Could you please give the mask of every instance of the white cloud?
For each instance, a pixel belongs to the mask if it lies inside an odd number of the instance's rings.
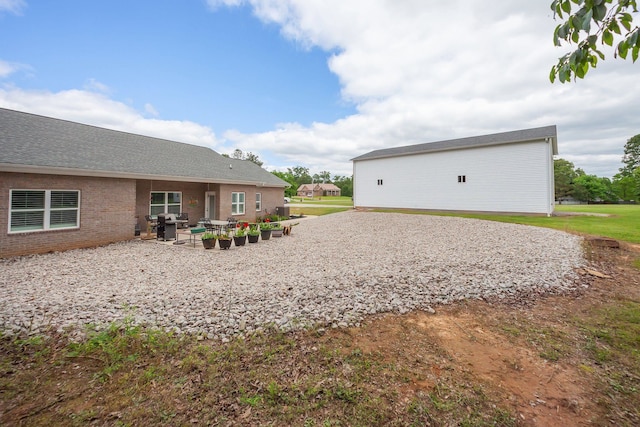
[[[559,125],[559,154],[583,161],[585,171],[609,176],[616,172],[625,140],[640,131],[640,117],[637,113],[637,95],[640,91],[637,66],[614,59],[612,55],[582,81],[565,85],[551,84],[548,79],[549,69],[566,50],[554,48],[551,37],[556,23],[547,3],[495,0],[489,9],[484,3],[455,0],[449,2],[417,0],[366,0],[345,2],[341,0],[250,0],[253,11],[263,21],[280,25],[285,36],[303,45],[317,46],[336,52],[328,59],[328,66],[340,79],[344,99],[356,103],[359,114],[328,124],[316,123],[306,128],[293,123],[279,125],[272,132],[244,135],[236,131],[225,133],[225,138],[245,150],[259,152],[266,146],[292,166],[303,162],[313,170],[330,170],[344,174],[350,171],[349,159],[374,149],[555,124]],[[239,2],[223,2],[233,6]]]
[[[0,78],[7,78],[13,74],[20,71],[30,71],[32,67],[26,66],[28,65],[13,62],[9,62],[0,60]]]
[[[25,90],[14,88],[0,88],[0,107],[33,113],[123,131],[215,148],[219,143],[213,131],[209,128],[193,122],[187,121],[148,119],[144,117],[137,111],[128,105],[109,99],[104,94],[80,90],[69,90],[57,92]]]
[[[23,0],[0,0],[0,13],[5,11],[19,15],[21,14],[26,7],[26,2]]]
[[[109,94],[111,91],[109,87],[107,85],[100,82],[93,78],[90,78],[85,82],[84,87],[87,91],[100,92],[100,93]]]
[[[144,106],[145,111],[149,114],[155,117],[159,116],[159,113],[153,105],[149,103],[146,103]]]

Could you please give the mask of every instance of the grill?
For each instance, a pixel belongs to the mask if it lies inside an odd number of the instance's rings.
[[[177,219],[175,214],[169,213],[162,213],[157,215],[157,239],[161,239],[165,241],[176,238]]]

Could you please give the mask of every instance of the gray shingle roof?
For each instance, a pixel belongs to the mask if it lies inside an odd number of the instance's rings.
[[[175,179],[183,181],[255,183],[261,185],[284,187],[290,185],[252,162],[227,158],[208,148],[162,139],[122,132],[38,115],[0,108],[0,170],[19,167],[67,170],[76,175],[89,174],[101,174],[106,176]]]
[[[491,146],[496,145],[527,142],[551,138],[553,145],[553,155],[557,154],[557,132],[555,124],[550,126],[506,132],[480,136],[471,137],[449,140],[376,150],[351,159],[353,161],[365,160],[408,155],[435,152]]]

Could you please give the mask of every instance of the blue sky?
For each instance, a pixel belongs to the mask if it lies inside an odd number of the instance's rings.
[[[548,70],[565,50],[552,46],[553,21],[548,2],[496,0],[491,11],[472,1],[356,0],[349,2],[334,0],[184,0],[90,1],[0,0],[0,106],[64,119],[212,147],[220,153],[231,153],[236,147],[259,155],[269,170],[303,165],[316,172],[351,175],[350,159],[374,149],[557,124],[560,154],[588,173],[611,177],[618,169],[625,141],[639,132],[640,66],[611,58],[589,74],[587,80],[568,85],[549,84]]]

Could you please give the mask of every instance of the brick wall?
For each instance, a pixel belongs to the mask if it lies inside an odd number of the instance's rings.
[[[165,192],[182,192],[182,212],[186,212],[189,217],[189,224],[196,224],[199,219],[204,217],[205,205],[205,193],[207,190],[207,184],[183,182],[147,180],[138,180],[136,183],[136,209],[137,221],[143,234],[146,232],[146,225],[145,215],[149,215],[150,205],[150,197],[152,191]],[[209,188],[213,191],[215,186],[210,184]]]
[[[0,257],[5,257],[97,246],[134,238],[136,194],[136,180],[83,177],[13,173],[0,173]],[[9,195],[11,189],[59,190],[80,190],[80,228],[71,230],[51,230],[25,233],[9,234],[8,213],[10,204]]]

